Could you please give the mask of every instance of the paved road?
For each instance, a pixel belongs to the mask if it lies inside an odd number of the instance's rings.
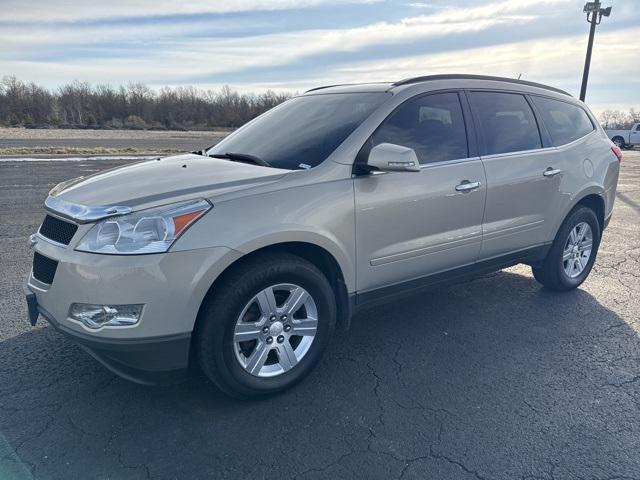
[[[539,288],[526,267],[517,267],[462,284],[441,289],[359,314],[349,334],[339,333],[321,364],[306,381],[290,392],[259,402],[237,402],[222,396],[200,375],[171,388],[146,388],[118,379],[52,329],[41,323],[34,329],[27,325],[20,290],[21,276],[29,269],[30,253],[25,240],[41,220],[40,204],[52,184],[84,172],[112,166],[116,162],[0,163],[0,471],[0,479],[26,479],[249,478],[580,479],[640,479],[640,154],[626,154],[614,217],[605,237],[595,271],[579,291],[558,295]]]

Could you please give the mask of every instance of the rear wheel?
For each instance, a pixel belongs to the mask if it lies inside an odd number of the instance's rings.
[[[215,286],[215,292],[203,307],[196,336],[196,344],[199,361],[204,372],[220,389],[233,396],[244,398],[268,395],[289,388],[306,376],[318,361],[328,343],[335,325],[336,310],[333,290],[324,275],[312,264],[294,255],[278,254],[267,257],[260,257],[242,265]]]
[[[558,291],[564,291],[576,288],[587,278],[594,264],[599,245],[601,232],[599,223],[594,211],[586,207],[580,206],[572,211],[562,224],[547,256],[541,265],[532,267],[533,274],[537,281],[550,289]]]

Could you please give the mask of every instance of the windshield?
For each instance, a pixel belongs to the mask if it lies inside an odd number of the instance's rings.
[[[226,138],[208,151],[208,155],[239,154],[256,157],[266,162],[272,167],[286,169],[305,169],[315,167],[321,163],[379,106],[391,95],[383,92],[370,93],[327,94],[296,97],[263,114],[250,124]]]

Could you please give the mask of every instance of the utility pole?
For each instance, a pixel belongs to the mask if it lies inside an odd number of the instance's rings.
[[[586,95],[586,91],[589,73],[592,51],[596,26],[599,25],[603,16],[607,17],[610,16],[612,7],[601,8],[600,0],[594,0],[596,1],[587,2],[582,11],[587,14],[587,22],[590,23],[590,29],[586,56],[583,74],[580,96],[580,100],[584,102]]]

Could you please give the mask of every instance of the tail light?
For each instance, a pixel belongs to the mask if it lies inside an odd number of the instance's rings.
[[[611,149],[617,158],[619,162],[621,162],[623,158],[622,151],[617,145],[612,145]]]

